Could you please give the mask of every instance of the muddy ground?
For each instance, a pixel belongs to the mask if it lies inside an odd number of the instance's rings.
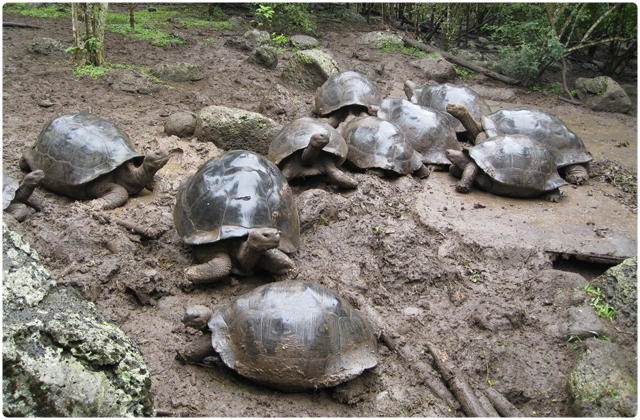
[[[108,212],[110,222],[90,211],[86,205],[42,189],[37,192],[44,198],[43,208],[20,225],[6,215],[3,219],[35,246],[47,268],[60,284],[72,285],[95,304],[108,321],[117,324],[138,344],[150,369],[156,408],[177,416],[294,417],[407,416],[436,417],[454,416],[458,413],[436,397],[414,367],[380,342],[379,365],[355,380],[335,389],[301,393],[283,393],[257,386],[220,365],[198,366],[180,364],[174,356],[200,334],[181,325],[183,310],[191,304],[219,305],[275,279],[264,274],[246,278],[233,277],[209,287],[186,287],[181,273],[194,262],[192,253],[181,242],[173,228],[172,211],[179,183],[207,160],[224,152],[208,142],[166,136],[162,127],[167,116],[178,111],[196,112],[205,105],[220,105],[258,111],[261,99],[275,83],[292,52],[284,52],[276,69],[267,70],[246,62],[247,53],[222,47],[229,34],[213,30],[174,27],[194,38],[196,44],[171,50],[108,33],[105,43],[108,62],[140,66],[187,61],[203,66],[208,77],[194,83],[166,83],[173,87],[148,96],[113,91],[104,80],[75,79],[67,57],[28,54],[28,46],[36,37],[50,37],[72,45],[71,22],[66,19],[41,19],[5,14],[5,20],[35,24],[42,29],[3,28],[3,171],[21,177],[17,162],[26,147],[31,145],[45,122],[66,112],[88,111],[114,122],[129,134],[142,154],[161,148],[171,151],[171,162],[158,174],[154,191],[132,198],[125,207]],[[558,203],[497,197],[475,189],[465,196],[455,192],[455,179],[440,171],[423,180],[407,176],[389,180],[366,174],[354,174],[360,186],[354,191],[340,191],[318,179],[293,183],[303,221],[300,250],[292,256],[298,267],[297,278],[322,283],[353,301],[358,294],[384,318],[396,339],[417,361],[433,364],[425,342],[432,342],[448,355],[476,391],[493,385],[528,416],[567,416],[571,414],[566,384],[572,363],[584,348],[557,333],[568,306],[585,303],[579,293],[588,280],[622,258],[636,254],[637,222],[635,191],[624,195],[602,176],[581,187],[563,186],[564,198]],[[613,162],[634,177],[637,173],[637,109],[627,115],[598,113],[560,101],[556,97],[515,88],[518,103],[488,102],[493,110],[520,105],[535,106],[561,117],[584,141],[597,161]],[[355,43],[357,37],[376,28],[320,20],[319,42],[332,52],[342,71],[385,62],[385,72],[372,76],[386,97],[405,97],[401,87],[408,78],[423,86],[428,83],[404,54],[373,50]],[[157,239],[144,238],[113,222],[116,218],[156,230]],[[281,123],[312,113],[313,93],[296,91],[308,104],[299,114],[274,117]],[[635,350],[636,335],[612,333],[612,339]],[[483,77],[476,77],[456,83],[506,87]],[[363,50],[378,58],[370,63],[357,60],[353,53]],[[37,105],[45,98],[56,104],[50,107]],[[623,83],[636,83],[635,75]]]

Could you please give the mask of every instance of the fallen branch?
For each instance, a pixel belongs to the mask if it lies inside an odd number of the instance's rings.
[[[557,99],[558,99],[565,102],[575,105],[581,106],[582,104],[581,102],[562,97],[558,97]]]
[[[499,413],[504,417],[523,417],[522,413],[505,397],[499,392],[493,388],[490,387],[485,390],[485,394]]]
[[[3,27],[17,27],[24,28],[43,29],[40,27],[22,23],[14,22],[3,22]]]
[[[417,48],[424,51],[439,55],[445,59],[475,72],[483,74],[489,77],[511,85],[520,85],[522,81],[508,77],[482,67],[448,53],[442,51],[436,48],[404,36],[403,41],[406,45]]]
[[[100,221],[104,221],[108,223],[114,223],[125,228],[133,233],[135,233],[150,239],[157,239],[164,231],[160,229],[150,229],[115,217],[103,212],[98,213],[92,213],[92,215],[96,220]]]
[[[434,344],[427,342],[427,346],[433,357],[439,372],[448,384],[451,390],[460,403],[465,414],[470,417],[487,417],[490,415],[484,409],[469,385],[463,377],[461,373],[457,371],[445,353],[436,348]]]
[[[358,304],[360,310],[368,316],[380,333],[380,340],[384,342],[391,350],[396,352],[405,362],[410,363],[412,368],[416,370],[425,380],[426,384],[433,393],[444,401],[454,410],[459,410],[461,405],[451,393],[444,383],[442,383],[434,369],[429,364],[419,361],[406,346],[401,347],[392,336],[392,331],[376,310],[369,306],[362,295],[355,296],[351,295]]]

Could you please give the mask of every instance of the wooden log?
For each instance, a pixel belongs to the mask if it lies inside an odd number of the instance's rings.
[[[499,413],[504,417],[524,417],[518,408],[513,405],[510,401],[494,388],[490,387],[485,390],[485,394]]]
[[[24,28],[43,29],[40,27],[31,25],[17,22],[3,22],[3,27],[15,27]]]
[[[476,395],[479,402],[489,417],[491,417],[496,418],[501,417],[485,394],[481,392]]]
[[[447,355],[436,347],[433,343],[427,342],[427,346],[433,357],[438,370],[449,385],[450,389],[460,403],[465,414],[470,417],[487,417],[490,415],[484,409],[471,388],[462,375],[454,366]]]
[[[511,85],[521,85],[521,81],[500,74],[453,55],[442,51],[434,47],[406,37],[403,37],[403,41],[406,45],[417,48],[421,50],[436,54],[451,62],[471,70],[475,72],[483,74],[489,77]]]
[[[436,371],[428,364],[420,361],[412,354],[413,352],[406,345],[401,347],[393,337],[394,333],[376,310],[371,307],[361,295],[351,295],[354,301],[358,303],[359,309],[369,317],[380,334],[380,340],[384,342],[391,350],[396,352],[404,361],[410,364],[412,369],[415,369],[425,381],[430,390],[438,397],[444,401],[452,410],[459,410],[461,405],[452,394],[444,383],[440,380]]]

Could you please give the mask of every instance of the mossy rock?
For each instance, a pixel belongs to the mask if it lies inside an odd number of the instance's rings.
[[[153,400],[150,389],[150,375],[139,349],[118,327],[110,324],[98,313],[94,304],[80,298],[72,288],[59,287],[40,264],[37,253],[17,234],[3,225],[3,414],[7,416],[30,417],[125,417],[154,415]]]
[[[614,322],[617,328],[621,328],[630,333],[637,333],[637,257],[632,257],[609,269],[604,273],[590,282],[591,287],[600,289],[605,294],[605,303],[613,307],[616,311],[614,318]]]
[[[331,75],[340,71],[337,63],[331,56],[320,50],[314,49],[312,50],[305,50],[296,52],[291,58],[281,74],[282,81],[287,85],[309,91],[314,91],[326,81]]]
[[[217,106],[208,106],[199,111],[196,118],[195,135],[200,141],[210,141],[223,150],[247,150],[266,155],[271,141],[281,128],[277,123],[261,114],[240,109]]]

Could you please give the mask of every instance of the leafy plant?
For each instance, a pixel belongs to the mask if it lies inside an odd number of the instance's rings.
[[[602,317],[609,319],[609,321],[613,323],[613,318],[616,312],[614,308],[608,304],[603,301],[607,298],[602,291],[598,287],[594,288],[590,285],[586,285],[585,290],[588,295],[592,297],[590,301],[590,305],[595,309],[597,314]]]
[[[475,73],[459,65],[454,63],[453,65],[456,70],[457,76],[458,78],[463,79],[463,80],[474,76]]]
[[[275,31],[274,33],[271,34],[271,39],[270,41],[271,45],[275,47],[280,50],[281,49],[285,47],[289,44],[290,40],[286,35],[282,34],[276,35]]]
[[[275,13],[274,9],[270,6],[260,5],[258,9],[255,12],[256,19],[252,20],[251,19],[251,23],[256,23],[259,28],[265,25],[269,25]]]

